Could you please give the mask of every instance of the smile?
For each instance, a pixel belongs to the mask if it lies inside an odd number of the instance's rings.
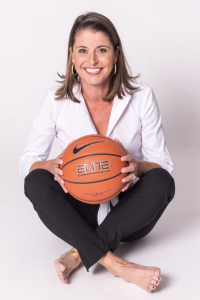
[[[96,75],[100,73],[103,68],[85,68],[86,72],[91,75]]]

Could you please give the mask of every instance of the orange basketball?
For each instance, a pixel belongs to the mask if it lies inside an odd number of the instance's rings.
[[[60,167],[63,171],[64,174],[61,176],[65,183],[65,187],[72,196],[81,201],[90,204],[98,204],[109,201],[119,194],[126,183],[122,183],[122,178],[127,176],[127,173],[122,173],[121,169],[127,166],[128,162],[121,161],[121,156],[126,155],[122,147],[116,142],[110,138],[96,134],[94,135],[89,135],[79,138],[66,148],[62,157],[63,163]]]

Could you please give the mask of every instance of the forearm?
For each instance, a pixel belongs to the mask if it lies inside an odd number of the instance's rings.
[[[138,169],[137,176],[139,178],[144,174],[150,170],[154,168],[163,168],[158,164],[153,162],[149,162],[140,160],[137,160],[138,165]]]
[[[40,168],[45,169],[52,173],[53,173],[53,163],[52,165],[53,160],[49,160],[45,161],[37,161],[32,164],[30,168],[29,173],[35,169],[36,169]]]

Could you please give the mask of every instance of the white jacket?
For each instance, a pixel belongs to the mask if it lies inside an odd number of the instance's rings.
[[[164,136],[162,123],[159,108],[152,88],[138,81],[137,84],[142,85],[139,89],[132,92],[132,95],[126,94],[123,99],[119,99],[117,95],[115,95],[108,127],[107,136],[113,139],[118,138],[124,146],[135,159],[158,163],[161,167],[165,169],[170,173],[173,169],[173,163],[167,148]],[[61,149],[60,154],[72,140],[77,139],[84,135],[97,134],[96,129],[92,121],[83,97],[81,93],[81,85],[74,87],[73,93],[82,103],[76,103],[65,97],[60,100],[54,100],[54,93],[60,85],[56,85],[48,90],[39,107],[35,115],[25,148],[20,157],[19,164],[19,172],[24,179],[28,174],[30,167],[34,162],[47,160],[55,137],[56,136]],[[101,203],[98,213],[98,225],[102,222],[110,210],[110,202]],[[118,196],[111,200],[114,207],[118,202]],[[140,178],[136,178],[132,183],[131,186],[137,182]]]

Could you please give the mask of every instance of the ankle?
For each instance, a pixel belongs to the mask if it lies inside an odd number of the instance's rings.
[[[118,275],[118,270],[119,270],[121,265],[123,265],[127,263],[124,259],[118,256],[117,256],[110,251],[108,253],[101,258],[98,262],[102,265],[113,275],[119,276]]]
[[[72,251],[72,255],[76,257],[76,259],[77,257],[80,262],[82,262],[82,261],[79,254],[78,250],[76,248],[72,248],[71,251]]]

